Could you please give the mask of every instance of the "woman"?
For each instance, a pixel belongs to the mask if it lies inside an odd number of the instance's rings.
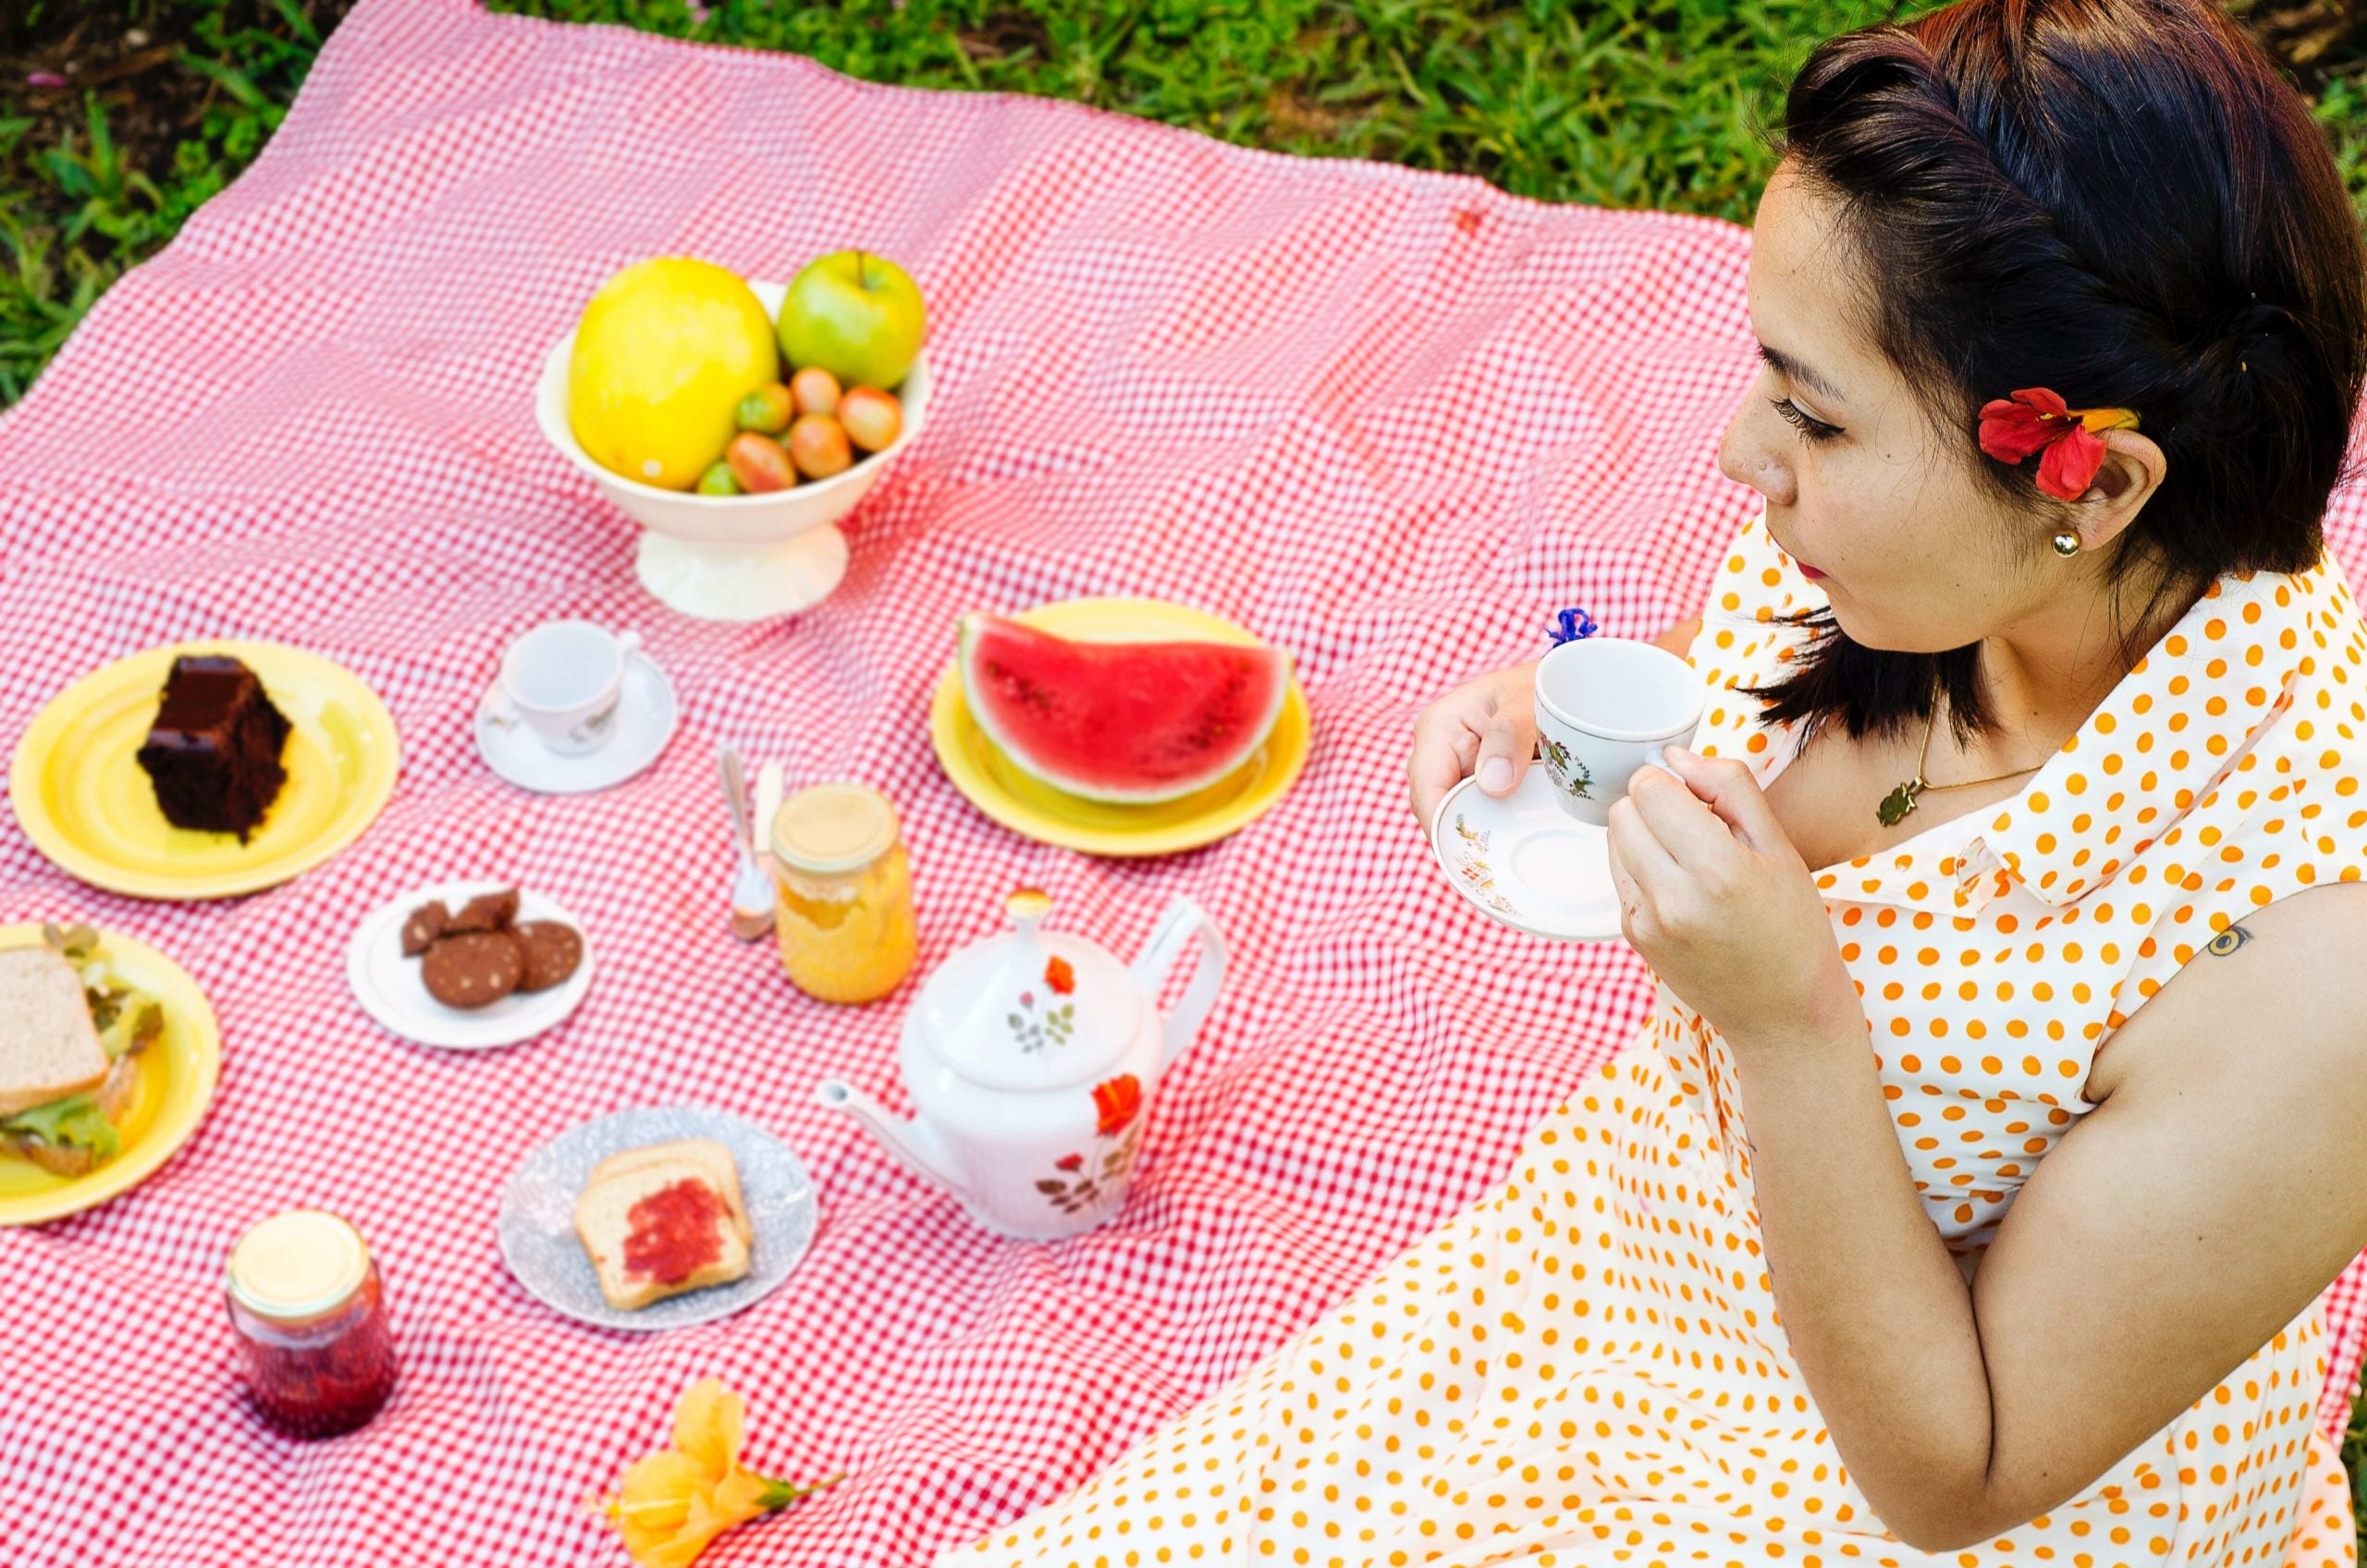
[[[1789,91],[1784,156],[1758,211],[1748,294],[1766,367],[1721,443],[1722,471],[1766,498],[1719,572],[1701,621],[1671,636],[1712,689],[1701,731],[1612,809],[1611,856],[1628,937],[1660,980],[1644,1034],[1530,1136],[1504,1183],[1343,1305],[1077,1492],[942,1562],[2074,1564],[2353,1562],[2342,1471],[2313,1427],[2326,1350],[2316,1297],[2367,1240],[2367,631],[2319,534],[2367,367],[2366,262],[2330,155],[2296,96],[2207,0],[1967,0],[1918,20],[1829,41]],[[1449,693],[1419,720],[1409,771],[1422,818],[1466,770],[1501,793],[1532,753],[1527,668]]]

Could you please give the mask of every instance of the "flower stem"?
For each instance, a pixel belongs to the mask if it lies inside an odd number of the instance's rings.
[[[843,1471],[809,1486],[800,1487],[785,1479],[765,1476],[758,1477],[766,1483],[766,1489],[759,1498],[760,1506],[767,1512],[779,1511],[803,1497],[828,1487],[844,1478]]]

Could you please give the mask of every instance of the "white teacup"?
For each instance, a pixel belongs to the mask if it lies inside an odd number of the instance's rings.
[[[1623,795],[1633,774],[1645,766],[1669,766],[1660,754],[1666,744],[1688,742],[1701,717],[1707,691],[1690,662],[1647,642],[1595,636],[1562,643],[1543,657],[1537,668],[1535,710],[1540,763],[1556,787],[1555,799],[1564,811],[1580,821],[1604,827],[1611,804]]]
[[[596,624],[581,620],[556,620],[535,627],[512,641],[504,652],[498,681],[488,694],[482,713],[486,720],[507,729],[522,722],[554,753],[577,756],[597,750],[613,737],[628,657],[642,643],[637,633],[613,634]]]

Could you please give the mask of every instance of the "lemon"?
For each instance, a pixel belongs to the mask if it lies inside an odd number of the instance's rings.
[[[637,263],[610,277],[591,299],[579,324],[569,373],[568,409],[573,434],[591,458],[620,475],[658,487],[687,491],[721,458],[735,431],[735,410],[742,398],[779,378],[774,324],[746,282],[725,268],[689,257],[664,257]]]

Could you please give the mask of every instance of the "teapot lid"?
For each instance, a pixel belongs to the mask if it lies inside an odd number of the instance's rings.
[[[1141,986],[1133,972],[1104,949],[1071,933],[1046,933],[1040,927],[1053,902],[1041,889],[1023,888],[1005,900],[1012,928],[957,950],[926,978],[911,1018],[933,1054],[959,1076],[986,1087],[1022,1091],[1061,1088],[1105,1074],[1136,1037],[1144,1004]]]

